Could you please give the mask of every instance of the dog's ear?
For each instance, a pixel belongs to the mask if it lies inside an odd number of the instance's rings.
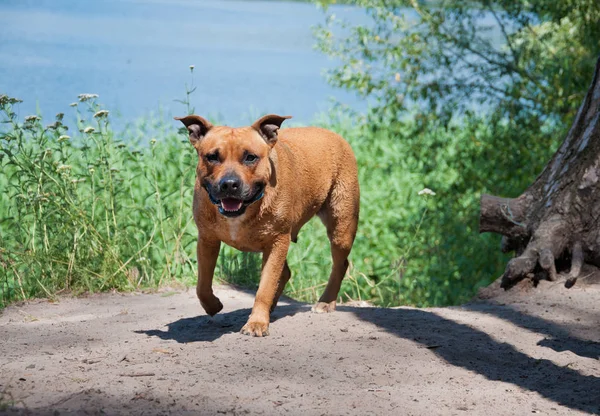
[[[179,120],[184,124],[187,129],[189,133],[189,140],[194,147],[206,134],[213,126],[211,123],[202,117],[197,115],[189,115],[182,117],[174,117],[175,120]]]
[[[282,124],[284,120],[292,118],[291,116],[281,116],[273,114],[269,114],[262,117],[255,122],[252,126],[264,139],[271,147],[276,143],[277,139],[277,133]]]

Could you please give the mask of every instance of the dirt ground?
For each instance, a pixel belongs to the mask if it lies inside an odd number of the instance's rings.
[[[598,286],[566,288],[549,282],[529,291],[488,291],[486,298],[459,307],[419,309],[405,307],[388,309],[351,305],[341,306],[334,314],[312,314],[309,305],[288,301],[276,308],[269,338],[252,338],[238,333],[247,318],[253,299],[252,294],[223,286],[217,291],[226,309],[212,320],[203,313],[192,290],[142,294],[111,294],[61,299],[57,302],[39,301],[8,307],[0,317],[0,414],[178,414],[401,415],[519,415],[532,414],[570,415],[600,413],[600,290]]]

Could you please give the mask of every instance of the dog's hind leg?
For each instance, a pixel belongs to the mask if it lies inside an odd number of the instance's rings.
[[[330,241],[333,264],[327,287],[317,303],[312,309],[315,313],[334,312],[336,305],[336,300],[345,274],[349,264],[347,259],[350,253],[356,233],[358,220],[359,206],[358,183],[348,187],[337,185],[332,191],[330,196],[318,215],[326,226],[328,235]]]

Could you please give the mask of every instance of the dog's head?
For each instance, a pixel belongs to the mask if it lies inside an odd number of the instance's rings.
[[[190,115],[183,117],[177,117],[188,129],[190,142],[197,151],[199,158],[197,169],[197,174],[202,185],[206,190],[212,203],[217,205],[220,213],[228,217],[241,216],[249,205],[261,199],[271,176],[271,165],[269,154],[277,140],[277,133],[284,120],[291,116],[265,115],[249,127],[235,128],[220,126],[214,126],[204,118],[196,115]]]

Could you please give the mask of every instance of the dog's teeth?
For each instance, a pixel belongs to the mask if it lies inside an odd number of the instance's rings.
[[[226,198],[221,201],[221,205],[223,209],[224,210],[228,212],[234,212],[240,210],[242,206],[242,201],[236,199],[230,198]]]

